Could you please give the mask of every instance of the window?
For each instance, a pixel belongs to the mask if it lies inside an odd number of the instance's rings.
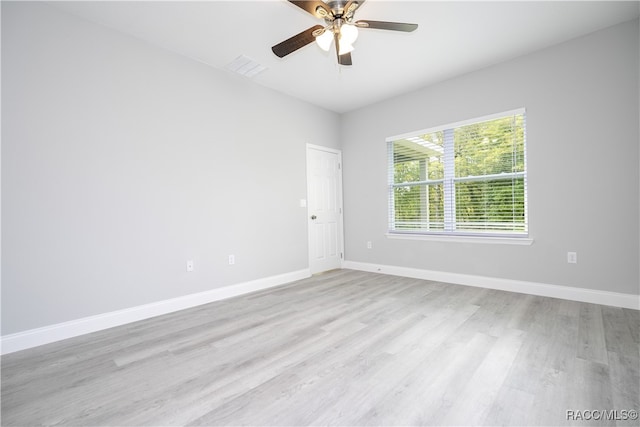
[[[524,109],[449,125],[388,139],[389,167],[389,229],[392,234],[433,234],[504,237],[527,237],[527,201],[525,113]]]

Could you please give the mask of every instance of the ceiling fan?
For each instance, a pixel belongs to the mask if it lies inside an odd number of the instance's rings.
[[[417,24],[364,20],[354,21],[354,13],[366,0],[331,0],[327,2],[319,1],[299,1],[287,0],[316,17],[325,20],[325,25],[316,25],[272,47],[274,54],[281,58],[315,41],[323,50],[328,51],[332,42],[335,42],[338,63],[342,65],[352,65],[351,51],[358,34],[358,28],[368,28],[409,32],[414,31],[418,26]]]

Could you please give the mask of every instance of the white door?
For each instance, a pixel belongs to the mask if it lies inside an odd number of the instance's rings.
[[[309,265],[311,273],[313,274],[341,267],[343,254],[342,198],[341,151],[307,144],[307,191],[308,205]]]

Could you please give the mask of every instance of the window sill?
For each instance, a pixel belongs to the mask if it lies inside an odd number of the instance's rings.
[[[534,240],[532,238],[518,237],[503,237],[481,236],[444,235],[429,234],[387,233],[386,237],[391,239],[414,240],[463,243],[499,244],[508,245],[532,245]]]

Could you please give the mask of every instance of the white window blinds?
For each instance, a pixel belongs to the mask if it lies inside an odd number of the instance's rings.
[[[527,223],[525,110],[518,110],[388,139],[389,165],[389,228],[391,233],[412,233],[526,237],[528,230]]]

